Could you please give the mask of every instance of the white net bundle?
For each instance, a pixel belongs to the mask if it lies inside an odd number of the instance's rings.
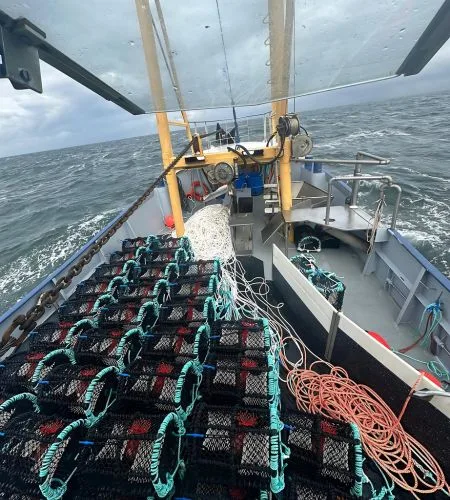
[[[185,235],[189,237],[194,253],[196,259],[207,260],[218,258],[224,263],[233,258],[235,254],[233,247],[229,223],[229,212],[228,208],[218,204],[206,206],[193,214],[185,223]]]

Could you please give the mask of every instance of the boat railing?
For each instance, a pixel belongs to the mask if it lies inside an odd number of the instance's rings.
[[[189,121],[193,133],[200,134],[215,132],[218,123],[224,132],[223,138],[217,140],[214,135],[203,139],[203,145],[204,149],[208,149],[212,147],[229,143],[233,143],[236,125],[237,124],[239,135],[239,142],[265,141],[269,138],[271,131],[271,122],[272,112],[254,114],[237,118],[236,122],[232,119],[219,119],[215,120]],[[231,142],[226,143],[227,139]]]
[[[339,181],[343,181],[345,182],[358,180],[358,182],[363,181],[375,182],[380,181],[381,183],[379,188],[380,194],[380,200],[385,198],[384,192],[387,188],[391,188],[397,190],[397,195],[391,219],[391,229],[395,229],[396,226],[402,191],[400,186],[398,184],[394,184],[391,177],[386,175],[363,175],[346,175],[333,177],[329,180],[328,185],[327,202],[325,216],[325,225],[330,225],[330,216],[333,184]],[[358,208],[358,204],[350,204],[350,208]],[[354,202],[358,202],[356,198]],[[353,195],[352,200],[353,202]],[[374,223],[375,225],[375,218]]]

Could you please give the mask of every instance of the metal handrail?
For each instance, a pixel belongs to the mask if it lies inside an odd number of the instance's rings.
[[[386,183],[387,187],[398,186],[393,184],[391,176],[381,175],[348,175],[346,176],[340,176],[334,177],[330,179],[328,184],[327,203],[325,217],[325,225],[329,225],[330,217],[331,204],[332,192],[332,187],[335,182],[341,181],[362,180],[364,181],[369,180],[373,181],[378,180]],[[396,220],[391,222],[391,227],[393,223],[395,227]],[[399,206],[400,201],[399,198],[397,201]],[[397,210],[398,212],[398,207],[396,203]],[[400,193],[401,195],[401,188]]]
[[[387,165],[390,163],[390,159],[388,159],[369,153],[361,151],[358,151],[356,155],[356,160],[354,172],[354,176],[361,176],[361,166],[363,161],[368,161],[363,159],[368,158],[373,161],[375,161],[380,165]],[[357,206],[357,200],[359,191],[360,183],[359,179],[355,179],[353,183],[352,189],[350,206],[353,207]]]
[[[392,215],[391,222],[391,229],[395,229],[396,227],[397,219],[400,203],[402,193],[402,189],[400,185],[396,184],[384,184],[380,186],[380,192],[384,197],[384,190],[387,188],[391,188],[397,190],[397,196]]]

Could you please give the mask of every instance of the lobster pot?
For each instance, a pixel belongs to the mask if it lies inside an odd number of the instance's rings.
[[[286,475],[286,487],[283,493],[283,500],[296,500],[300,499],[305,500],[349,500],[356,497],[329,484],[306,479],[300,475],[290,473]]]
[[[0,403],[0,433],[6,425],[7,426],[8,422],[19,415],[30,412],[37,412],[40,410],[38,405],[36,396],[31,393],[21,393],[11,397]]]
[[[125,303],[117,303],[109,304],[99,308],[98,315],[98,324],[99,328],[120,328],[125,329],[126,325],[130,327],[135,326],[138,322],[138,316],[141,305],[135,302],[129,302]],[[149,314],[149,321],[151,320],[150,313]],[[156,317],[154,317],[154,321],[156,321]]]
[[[86,430],[83,420],[72,421],[54,416],[46,416],[34,412],[20,415],[10,420],[3,429],[0,438],[0,478],[8,478],[9,482],[14,484],[24,495],[37,495],[41,497],[51,498],[58,488],[59,481],[67,481],[79,463],[77,459],[79,452],[79,440],[83,438]]]
[[[169,234],[162,235],[151,235],[147,237],[139,237],[132,239],[123,240],[122,245],[122,252],[133,252],[138,248],[142,247],[159,248],[169,248],[176,249],[181,248],[190,249],[191,247],[190,242],[188,237],[174,238]]]
[[[271,345],[271,332],[267,320],[263,319],[253,320],[246,319],[237,321],[216,321],[212,327],[211,340],[211,350],[214,352],[241,352],[245,350],[258,351],[262,354],[269,352]]]
[[[47,356],[55,351],[48,352],[43,350],[26,353],[21,353],[10,357],[0,363],[0,395],[6,398],[13,395],[23,392],[33,391],[34,385],[32,378],[39,363],[44,360]],[[42,370],[45,373],[50,370],[53,366],[59,362],[67,362],[66,356],[56,356],[45,364]]]
[[[156,325],[150,332],[144,335],[145,339],[141,355],[144,358],[157,358],[174,359],[178,363],[183,363],[191,359],[197,359],[200,363],[204,362],[209,352],[210,334],[210,329],[208,325],[201,325],[200,327],[192,326],[166,325]]]
[[[202,366],[197,362],[193,360],[183,364],[178,364],[174,361],[164,360],[154,360],[138,358],[124,369],[119,375],[119,381],[117,393],[117,401],[120,406],[130,411],[137,411],[144,408],[162,411],[174,411],[184,419],[190,414],[195,403],[199,396],[199,387],[201,380]]]
[[[228,480],[222,483],[206,482],[205,478],[199,481],[192,480],[199,474],[190,467],[188,467],[183,480],[177,485],[176,498],[203,500],[227,500],[231,499],[248,500],[269,500],[269,492],[252,487],[241,487],[231,484]]]
[[[94,273],[91,278],[92,280],[99,281],[103,282],[119,276],[127,277],[129,280],[134,279],[139,277],[141,271],[140,271],[139,267],[135,261],[128,259],[113,261],[113,253],[109,264],[103,264],[96,268]]]
[[[118,350],[122,340],[126,334],[122,328],[118,327],[108,328],[92,329],[85,333],[76,337],[76,341],[74,348],[77,360],[81,363],[92,363],[96,365],[111,366],[117,366],[119,357],[134,359],[141,348],[141,343],[138,336],[131,336],[128,341],[124,342],[119,356]]]
[[[355,439],[351,425],[319,416],[298,411],[286,411],[283,415],[286,435],[285,442],[291,451],[290,470],[331,486],[337,487],[348,492],[355,482],[361,482],[361,473],[356,465],[362,463],[362,456],[359,445],[359,438]]]
[[[174,299],[185,299],[198,298],[215,295],[218,289],[219,284],[217,275],[213,274],[214,275],[201,275],[197,277],[193,276],[180,276],[175,282],[170,284],[170,296]]]
[[[97,300],[95,296],[82,296],[82,297],[69,300],[59,307],[58,312],[59,321],[69,323],[74,323],[88,316],[93,316],[95,312],[94,310],[94,306]]]
[[[300,271],[313,285],[330,303],[334,307],[339,311],[342,309],[345,291],[345,284],[332,274],[321,269],[315,264],[313,260],[304,255],[300,255],[292,258],[291,261]]]
[[[180,464],[182,424],[178,417],[173,413],[167,415],[159,413],[125,415],[108,413],[98,424],[90,429],[86,438],[87,445],[80,456],[83,464],[78,476],[79,489],[77,498],[97,498],[101,499],[122,498],[143,499],[157,497],[163,498],[168,496],[174,491],[174,479]]]
[[[196,276],[209,275],[216,274],[220,280],[221,274],[221,267],[219,259],[215,259],[213,260],[201,260],[182,263],[179,263],[180,275],[185,276]]]
[[[278,398],[278,375],[272,355],[253,356],[251,351],[245,351],[238,354],[218,353],[209,356],[204,366],[202,393],[206,402],[218,405],[231,405],[238,404],[244,406],[266,408]]]
[[[29,334],[29,341],[30,351],[40,352],[49,352],[52,350],[64,347],[64,342],[69,331],[72,325],[72,322],[54,322],[50,323],[45,323],[39,326]]]
[[[140,263],[140,274],[133,279],[132,282],[138,283],[142,280],[147,280],[153,278],[159,278],[159,279],[167,277],[168,273],[172,273],[175,269],[178,276],[179,270],[179,262],[175,259],[169,259],[167,260],[162,260],[154,261],[147,263]]]
[[[1,499],[2,498],[12,500],[42,500],[42,496],[39,491],[34,493],[26,493],[19,487],[15,484],[7,479],[4,480],[0,479],[0,491],[2,495]]]
[[[214,406],[201,403],[195,406],[191,424],[185,437],[189,440],[189,463],[194,475],[193,480],[197,482],[207,482],[213,484],[227,484],[234,487],[250,487],[266,490],[271,489],[276,494],[284,488],[283,470],[284,455],[282,449],[280,430],[282,426],[274,409],[252,409],[236,406],[230,407]]]
[[[111,279],[107,277],[102,279],[98,278],[98,279],[91,278],[84,281],[79,284],[76,289],[75,294],[77,298],[95,297],[96,298],[108,292],[108,286],[112,278]]]
[[[65,417],[74,419],[87,416],[93,419],[102,414],[114,399],[117,385],[117,377],[118,369],[114,367],[106,367],[90,365],[84,365],[62,364],[55,367],[38,381],[37,397],[39,406],[45,413],[50,414],[56,412]]]
[[[216,318],[216,305],[214,299],[210,297],[185,300],[170,300],[161,305],[159,312],[159,321],[161,324],[196,325],[200,326],[202,323],[206,323],[210,326],[213,324]]]

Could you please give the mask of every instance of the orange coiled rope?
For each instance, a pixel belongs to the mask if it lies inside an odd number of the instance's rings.
[[[287,385],[296,399],[298,408],[307,411],[343,421],[355,423],[359,429],[364,450],[397,485],[419,498],[417,495],[430,494],[442,489],[450,491],[442,469],[427,449],[405,431],[400,422],[412,394],[415,390],[423,375],[419,376],[402,408],[398,418],[377,393],[367,386],[358,384],[351,380],[345,370],[322,361],[315,361],[306,369],[292,368],[287,375]],[[324,367],[328,373],[323,373]]]

